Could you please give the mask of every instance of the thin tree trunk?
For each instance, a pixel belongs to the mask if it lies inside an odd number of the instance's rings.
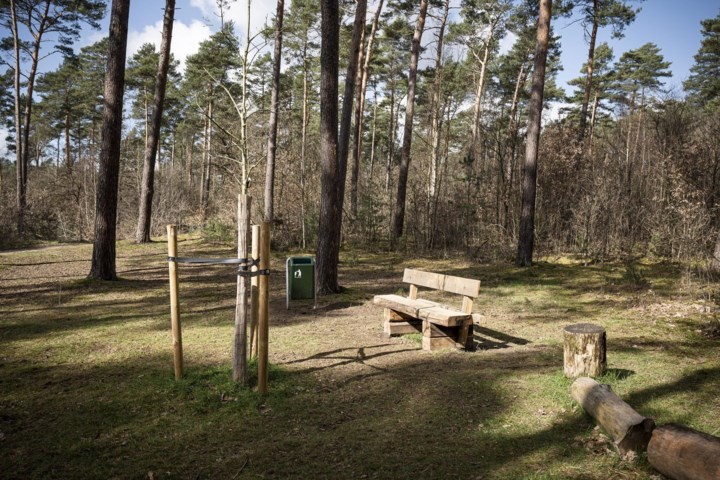
[[[472,140],[472,146],[473,158],[477,158],[477,144],[479,136],[479,126],[483,92],[484,88],[486,67],[489,54],[490,43],[492,39],[492,29],[490,32],[490,37],[485,45],[483,59],[481,63],[481,70],[476,90],[476,94],[473,109]]]
[[[207,220],[209,204],[209,199],[211,184],[211,168],[212,164],[211,157],[212,127],[213,111],[213,100],[211,99],[208,104],[207,113],[207,121],[205,145],[205,158],[203,178],[201,202],[202,214],[202,220],[203,224]]]
[[[348,159],[354,95],[357,80],[358,60],[362,46],[361,40],[365,25],[367,0],[357,0],[357,2],[348,62],[340,122],[340,131],[338,141],[338,162],[339,172],[338,199],[341,215],[343,210],[346,176]]]
[[[431,102],[431,153],[429,177],[428,188],[428,214],[436,194],[437,173],[438,165],[440,137],[440,116],[439,109],[441,85],[442,81],[442,58],[445,29],[449,12],[449,0],[445,0],[443,17],[439,28],[435,62],[435,74],[434,78]]]
[[[340,234],[341,211],[338,199],[340,172],[338,162],[338,112],[337,103],[338,99],[339,41],[339,9],[338,0],[321,0],[321,43],[320,64],[321,68],[320,89],[320,146],[321,168],[321,190],[317,249],[316,254],[317,288],[319,294],[339,293],[338,276],[338,257]]]
[[[265,221],[272,222],[274,215],[273,202],[274,204],[274,186],[275,164],[277,141],[278,98],[280,86],[280,77],[282,42],[282,31],[284,8],[284,0],[277,0],[277,6],[273,63],[273,73],[268,137],[267,148],[266,178],[265,189]]]
[[[122,115],[125,67],[130,0],[113,0],[111,10],[108,58],[104,91],[104,106],[101,146],[96,202],[95,232],[91,267],[89,278],[108,280],[117,280],[115,264],[116,221],[122,125]]]
[[[581,108],[579,130],[580,139],[584,137],[586,128],[586,120],[592,85],[594,62],[594,54],[598,28],[598,4],[599,0],[593,0],[593,23],[590,40],[587,64],[587,69],[583,101]]]
[[[509,115],[509,119],[507,137],[507,142],[510,148],[506,159],[501,167],[502,171],[500,172],[501,184],[501,196],[503,204],[504,217],[503,218],[503,227],[507,233],[509,229],[509,221],[510,199],[515,158],[517,146],[518,122],[518,104],[519,92],[524,90],[527,79],[526,64],[522,63],[517,78]]]
[[[592,156],[594,136],[595,131],[596,117],[599,100],[598,94],[596,92],[592,105],[590,124],[589,141],[589,152],[592,162]]]
[[[380,15],[383,6],[384,0],[380,0],[377,7],[373,20],[370,36],[365,50],[363,67],[361,75],[360,86],[358,90],[358,99],[355,111],[355,122],[353,156],[353,163],[351,175],[351,214],[352,218],[357,218],[358,202],[359,176],[359,163],[362,155],[363,131],[363,119],[368,80],[369,76],[373,45],[378,27]]]
[[[305,249],[307,241],[305,205],[306,199],[305,177],[306,173],[306,153],[307,137],[308,115],[308,65],[307,56],[308,40],[306,31],[303,46],[303,96],[302,119],[302,136],[301,147],[300,170],[301,206],[302,228],[302,248]]]
[[[66,166],[68,173],[72,173],[73,166],[71,154],[70,141],[70,115],[66,113],[65,120],[65,160]]]
[[[720,233],[718,233],[716,240],[712,259],[711,264],[712,269],[716,272],[720,272]]]
[[[406,195],[410,161],[412,137],[415,91],[421,38],[423,34],[428,5],[428,0],[421,0],[420,8],[411,48],[411,57],[408,78],[408,87],[401,159],[398,182],[392,239],[394,244],[403,234],[404,228]]]
[[[17,222],[17,232],[21,237],[24,233],[24,217],[26,201],[25,194],[25,173],[22,161],[23,157],[22,152],[23,147],[22,142],[21,106],[20,73],[20,42],[17,24],[16,3],[12,0],[10,2],[11,22],[11,26],[13,38],[14,60],[13,84],[14,92],[14,112],[15,134],[16,158],[16,176],[17,186],[16,190]]]
[[[517,266],[531,266],[534,246],[534,231],[538,150],[543,102],[546,63],[549,40],[552,0],[540,0],[540,13],[538,19],[532,90],[528,110],[528,117],[527,140],[523,183],[522,206],[517,256],[515,262]]]
[[[18,231],[20,234],[24,233],[24,221],[26,205],[26,195],[28,175],[29,155],[29,142],[30,128],[32,113],[34,84],[37,73],[38,64],[40,59],[39,54],[40,48],[47,24],[49,10],[51,5],[51,0],[45,0],[45,7],[41,17],[37,30],[33,35],[33,49],[31,53],[31,66],[30,71],[27,77],[27,85],[24,110],[23,115],[23,128],[19,130],[18,137],[22,146],[20,150],[21,155],[20,168],[21,175],[20,182],[21,184],[18,190]],[[17,33],[16,15],[13,20],[15,24],[14,27]],[[12,10],[15,14],[17,10]],[[19,67],[15,70],[19,72]]]
[[[249,187],[249,160],[247,130],[247,122],[248,116],[247,112],[248,102],[248,96],[247,92],[249,67],[248,62],[251,40],[250,29],[246,28],[245,46],[243,51],[242,62],[241,100],[239,116],[240,122],[241,184],[241,193],[245,196]],[[246,25],[251,25],[251,0],[247,0],[247,18]],[[260,98],[264,98],[264,82],[260,82],[263,86],[263,93]],[[261,110],[265,110],[264,101]],[[274,176],[271,181],[274,185]],[[274,175],[274,163],[272,165]]]
[[[395,100],[395,81],[393,76],[390,82],[390,104],[389,127],[387,157],[386,166],[385,189],[385,194],[388,199],[388,208],[390,208],[389,192],[390,186],[392,163],[394,152],[395,130],[395,121],[394,123],[395,116],[394,112]]]
[[[375,88],[374,91],[373,114],[371,133],[370,164],[369,171],[369,175],[368,177],[371,182],[373,181],[373,172],[375,159],[376,141],[377,110],[378,105],[377,102],[377,91]]]
[[[156,155],[159,149],[159,142],[169,65],[175,6],[175,0],[166,0],[158,67],[156,77],[153,104],[153,110],[150,128],[147,128],[147,114],[146,118],[146,132],[147,139],[146,143],[139,211],[136,238],[136,243],[146,243],[151,241],[151,228],[152,203],[154,192],[154,178]]]

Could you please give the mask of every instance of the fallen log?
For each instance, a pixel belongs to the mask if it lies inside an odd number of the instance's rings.
[[[720,479],[720,438],[677,424],[668,424],[656,428],[653,432],[647,450],[649,463],[664,475],[677,480],[715,480]]]
[[[614,393],[608,385],[600,384],[588,377],[580,377],[571,385],[571,395],[583,408],[586,412],[592,416],[611,437],[622,455],[630,451],[640,452],[646,449],[655,425],[654,420],[642,416],[634,410]]]

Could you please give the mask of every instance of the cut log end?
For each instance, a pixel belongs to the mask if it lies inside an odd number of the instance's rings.
[[[668,424],[656,428],[653,433],[648,446],[648,461],[656,469],[666,476],[678,480],[715,480],[720,479],[720,438],[677,424]]]

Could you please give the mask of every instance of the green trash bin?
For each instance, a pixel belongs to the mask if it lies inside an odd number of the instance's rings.
[[[315,261],[314,257],[308,256],[300,257],[289,257],[286,262],[286,308],[289,308],[290,300],[311,299],[315,300]]]

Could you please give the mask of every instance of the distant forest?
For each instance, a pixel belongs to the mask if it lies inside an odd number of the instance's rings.
[[[482,260],[514,260],[519,236],[529,106],[538,40],[539,1],[465,0],[451,6],[449,0],[338,2],[335,121],[339,128],[335,177],[340,202],[338,243],[421,252],[462,252]],[[161,51],[148,43],[126,58],[116,220],[118,239],[160,238],[169,222],[219,240],[235,239],[237,194],[245,191],[254,198],[252,217],[272,221],[274,248],[313,250],[324,235],[322,189],[328,173],[323,163],[323,121],[330,119],[323,110],[323,39],[332,38],[331,1],[293,0],[261,31],[239,37],[234,23],[219,20],[214,33],[186,60],[184,72],[174,58],[169,58],[161,121],[154,149],[152,124]],[[534,236],[536,254],[579,254],[592,261],[629,256],[653,256],[673,260],[720,261],[720,15],[701,23],[703,40],[683,93],[663,91],[663,78],[670,76],[669,63],[653,42],[622,53],[595,39],[601,29],[619,35],[632,27],[640,3],[627,0],[554,1],[553,16],[579,15],[585,28],[588,56],[568,94],[556,84],[561,45],[551,26],[544,83],[544,114],[538,152]],[[82,29],[99,25],[107,7],[103,1],[12,0],[0,2],[0,29],[3,33],[0,111],[8,132],[9,157],[0,162],[0,247],[5,248],[39,240],[92,241],[95,233],[109,39],[73,51]],[[148,236],[142,235],[142,197],[149,185],[152,192]],[[55,70],[38,73],[38,61],[56,50],[64,56]],[[509,36],[517,37],[509,50],[500,52],[501,41]],[[568,105],[556,115],[549,115],[551,101]],[[148,181],[148,149],[157,158]],[[270,116],[276,115],[276,139],[271,138]],[[273,71],[281,63],[276,91]],[[219,1],[218,20],[228,2]],[[278,33],[281,40],[280,58],[276,57]]]

